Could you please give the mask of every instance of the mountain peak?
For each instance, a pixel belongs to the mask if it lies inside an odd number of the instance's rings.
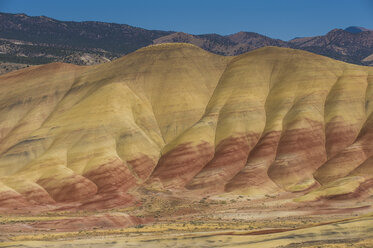
[[[363,32],[369,31],[373,31],[373,30],[368,29],[363,27],[353,26],[349,26],[351,27],[348,27],[345,29],[344,30],[351,33],[356,34]]]
[[[254,36],[263,36],[257,33],[251,32],[247,32],[241,31],[236,33],[226,36],[230,38],[230,39],[237,40],[247,39]]]
[[[164,50],[185,48],[195,48],[199,50],[203,50],[202,49],[195,45],[190,43],[180,42],[175,43],[171,42],[168,42],[164,43],[158,43],[154,44],[141,48],[134,52],[150,51],[151,50]]]

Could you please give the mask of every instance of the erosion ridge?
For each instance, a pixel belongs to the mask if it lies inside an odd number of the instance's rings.
[[[69,208],[102,209],[134,204],[141,189],[182,192],[194,191],[201,196],[229,192],[251,195],[286,192],[304,192],[302,196],[294,195],[295,201],[313,201],[336,198],[342,195],[353,199],[373,195],[371,156],[373,96],[373,68],[349,64],[307,52],[288,48],[266,47],[234,57],[225,57],[209,53],[193,45],[176,43],[155,45],[141,49],[109,63],[86,67],[57,63],[30,67],[0,76],[0,205],[1,209],[64,206]]]

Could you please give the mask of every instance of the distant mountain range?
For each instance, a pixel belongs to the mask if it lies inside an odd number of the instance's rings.
[[[147,45],[171,42],[184,42],[193,44],[211,52],[222,55],[237,55],[265,46],[271,46],[286,47],[305,50],[350,63],[365,65],[373,65],[373,30],[360,27],[349,27],[344,30],[340,29],[335,29],[321,36],[296,38],[289,41],[283,41],[252,32],[241,32],[225,36],[214,34],[195,35],[179,32],[152,30],[148,30],[123,24],[96,22],[81,22],[61,21],[43,16],[33,17],[21,14],[0,13],[0,69],[0,73],[2,73],[31,64],[41,64],[58,61],[82,65],[99,64],[120,57]]]
[[[97,64],[126,54],[153,43],[153,40],[172,33],[163,31],[153,31],[122,24],[107,23],[99,22],[70,22],[60,21],[43,16],[31,17],[24,14],[14,14],[0,13],[0,59],[4,61],[11,62],[29,64],[35,64],[48,63],[54,61],[59,61],[68,62],[76,64]]]
[[[304,50],[329,57],[346,62],[362,65],[373,65],[373,30],[357,27],[349,27],[344,30],[340,29],[335,29],[322,36],[296,38],[286,42],[278,39],[273,39],[263,35],[251,32],[241,32],[225,36],[214,34],[198,35],[194,35],[183,33],[174,33],[155,39],[153,43],[180,42],[191,43],[211,52],[222,55],[238,55],[265,46],[272,46],[285,47]]]

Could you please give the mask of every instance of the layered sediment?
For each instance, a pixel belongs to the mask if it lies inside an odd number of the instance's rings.
[[[266,47],[235,57],[225,57],[211,54],[192,45],[182,44],[162,44],[144,48],[109,63],[93,66],[83,67],[59,63],[27,68],[0,76],[0,208],[16,205],[26,207],[72,203],[83,208],[109,208],[134,202],[134,192],[143,187],[165,190],[195,191],[202,195],[229,192],[251,195],[259,195],[283,192],[305,192],[297,201],[316,201],[320,199],[338,199],[345,195],[351,198],[371,195],[373,145],[373,69],[341,62],[307,52],[284,48]]]

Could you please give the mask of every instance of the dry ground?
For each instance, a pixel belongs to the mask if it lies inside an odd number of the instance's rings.
[[[373,199],[368,199],[358,202],[329,201],[320,203],[306,204],[296,203],[285,195],[267,196],[263,198],[257,198],[227,194],[200,199],[196,197],[185,195],[182,199],[175,194],[167,192],[147,192],[147,197],[138,198],[138,205],[119,209],[100,211],[73,210],[69,211],[53,211],[40,213],[2,214],[0,218],[0,247],[183,247],[330,247],[373,247],[373,212],[371,208]]]

